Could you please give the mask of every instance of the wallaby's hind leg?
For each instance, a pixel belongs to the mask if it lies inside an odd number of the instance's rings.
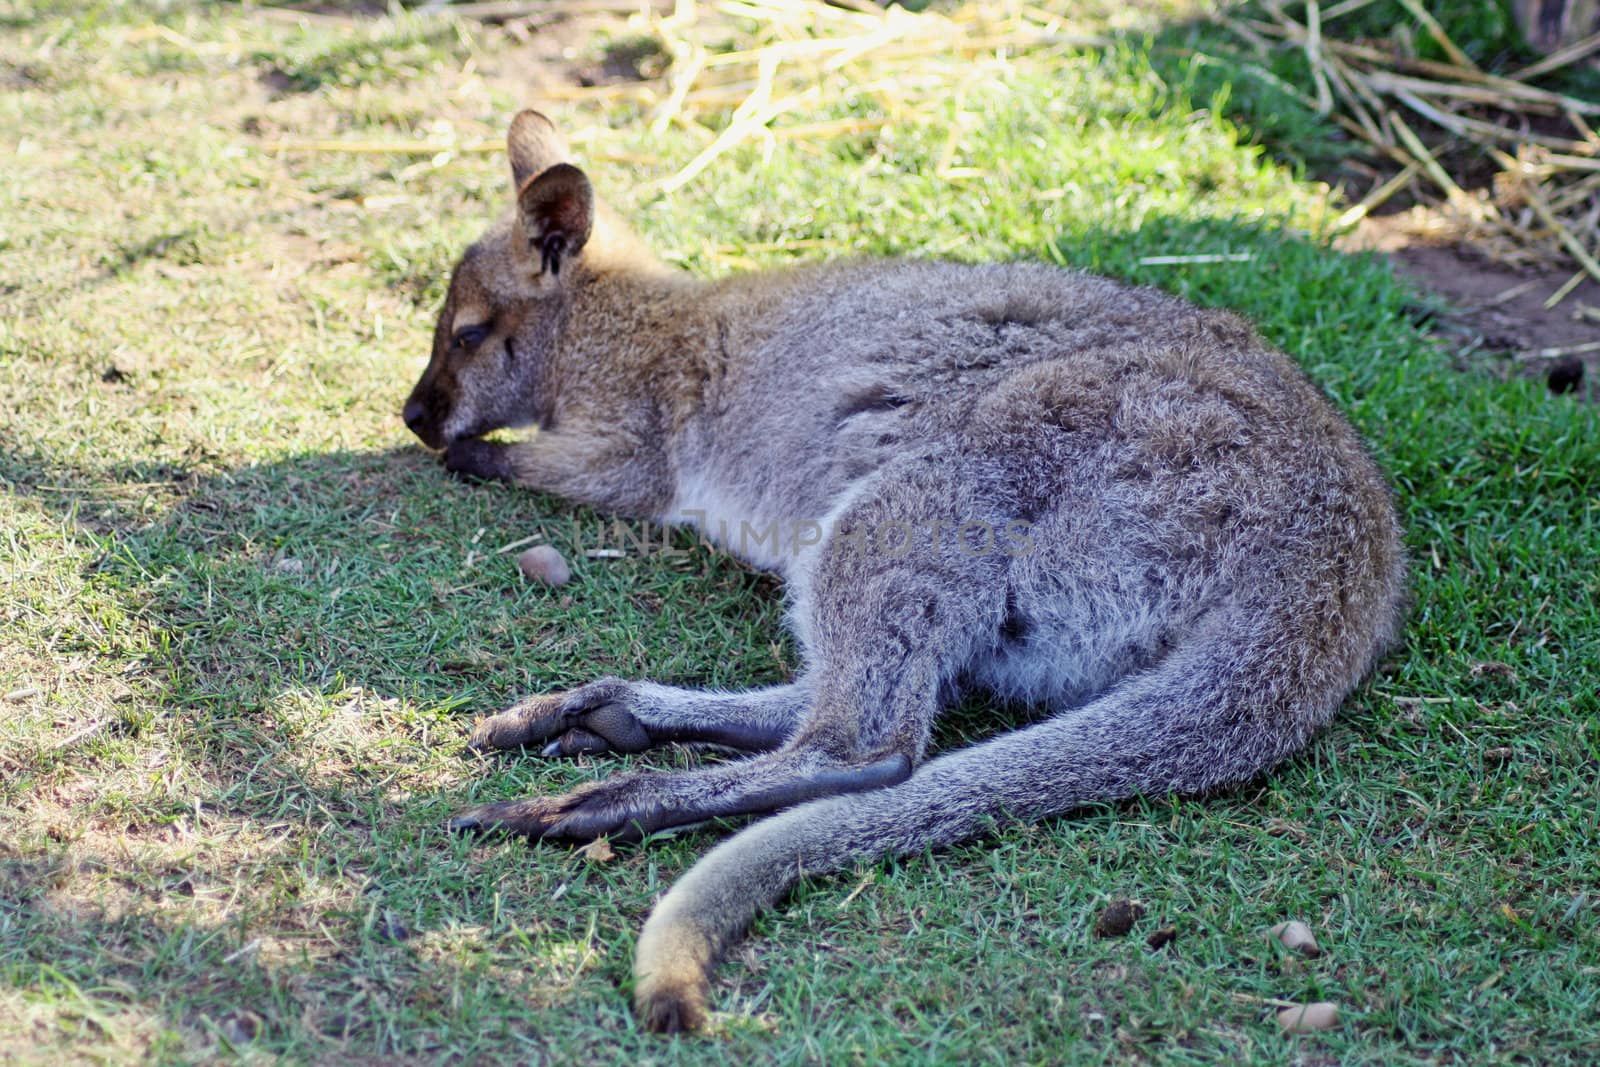
[[[468,746],[479,751],[543,745],[543,756],[571,756],[612,752],[636,752],[670,742],[698,742],[747,751],[765,751],[777,748],[793,733],[809,706],[809,693],[804,685],[792,684],[742,692],[702,691],[605,678],[568,692],[528,698],[502,713],[481,720],[474,729]]]
[[[626,773],[561,795],[489,804],[460,814],[449,823],[454,830],[510,832],[540,839],[579,841],[602,836],[631,839],[656,831],[722,817],[767,813],[824,797],[879,788],[904,780],[919,760],[938,697],[937,641],[928,640],[914,620],[938,617],[933,608],[907,599],[908,610],[916,619],[893,620],[904,625],[866,633],[870,645],[881,653],[885,640],[897,648],[887,670],[863,652],[845,674],[845,658],[822,658],[819,672],[831,676],[816,687],[818,698],[804,722],[781,750],[737,762],[685,772],[643,770]],[[607,711],[617,705],[600,703],[580,727],[547,726],[547,730],[607,731],[630,751],[646,747],[649,735],[627,712]],[[562,714],[544,714],[541,723]],[[830,664],[838,664],[839,674],[831,674]]]
[[[969,624],[968,606],[977,591],[922,583],[920,572],[900,564],[859,584],[820,578],[814,588],[827,599],[811,620],[813,663],[800,685],[815,696],[807,716],[780,750],[743,761],[686,772],[634,771],[562,795],[490,804],[458,815],[449,825],[460,831],[499,830],[539,839],[586,840],[601,836],[628,838],[714,818],[767,813],[819,798],[886,787],[907,778],[922,755],[944,680],[949,674],[948,652],[967,643],[958,629]],[[621,744],[646,745],[647,732],[629,717],[620,729],[614,720],[591,713],[581,730],[611,731]],[[560,715],[540,713],[543,730],[572,729]]]
[[[911,760],[899,754],[864,765],[841,765],[808,753],[784,752],[687,772],[633,771],[561,795],[495,803],[461,813],[449,822],[451,830],[513,833],[538,840],[585,841],[604,836],[614,840],[636,840],[648,833],[714,819],[766,813],[829,796],[880,788],[902,781],[911,774]]]
[[[636,955],[634,997],[640,1020],[651,1031],[695,1029],[703,1022],[709,976],[716,959],[759,910],[779,898],[799,877],[827,873],[886,854],[907,854],[969,838],[1000,820],[1032,821],[1086,804],[1121,799],[1135,794],[1198,793],[1251,778],[1295,750],[1326,720],[1365,667],[1372,646],[1335,653],[1303,666],[1281,655],[1272,638],[1293,621],[1265,613],[1254,642],[1247,621],[1177,651],[1159,667],[1128,679],[1097,699],[1037,724],[928,761],[904,782],[859,796],[818,800],[750,826],[706,855],[658,904],[642,932]]]
[[[926,540],[966,517],[949,511],[964,502],[958,486],[938,485],[939,470],[931,464],[914,467],[884,486],[889,492],[856,502],[841,519],[841,526],[880,530],[892,525],[911,540],[889,552],[874,552],[844,540],[829,543],[801,581],[795,611],[808,649],[808,667],[798,686],[811,697],[809,711],[778,752],[741,762],[684,773],[633,772],[559,796],[492,804],[461,814],[450,825],[459,830],[501,830],[542,838],[580,840],[601,836],[631,836],[719,817],[766,813],[827,796],[880,788],[904,780],[922,757],[943,689],[1004,614],[1003,561],[998,557],[974,558]],[[650,742],[649,731],[628,716],[606,711],[612,690],[604,684],[574,712],[538,707],[491,736],[539,739],[577,729],[617,747],[641,748]]]

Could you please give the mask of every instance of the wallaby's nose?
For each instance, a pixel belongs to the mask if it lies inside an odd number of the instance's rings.
[[[421,435],[420,426],[425,417],[425,409],[421,402],[413,399],[408,401],[403,408],[402,417],[407,427],[414,433]]]

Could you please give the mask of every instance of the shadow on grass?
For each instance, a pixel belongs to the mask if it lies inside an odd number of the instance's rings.
[[[771,680],[786,671],[772,581],[683,541],[681,556],[586,560],[583,549],[615,543],[609,521],[512,488],[465,485],[450,478],[419,448],[299,456],[231,471],[201,473],[153,463],[79,470],[13,446],[0,459],[10,490],[93,538],[100,551],[75,576],[151,633],[149,663],[101,656],[105,668],[137,667],[144,680],[110,727],[67,744],[44,722],[32,752],[6,776],[18,830],[0,857],[1,983],[88,1020],[109,1002],[171,1019],[151,1040],[207,1048],[252,1036],[281,1051],[396,1053],[471,1060],[489,1042],[518,1048],[511,1022],[533,1005],[567,996],[576,981],[597,982],[596,1024],[625,1026],[626,1014],[613,989],[625,972],[627,948],[593,946],[597,908],[611,937],[629,937],[648,902],[650,879],[621,876],[622,894],[565,850],[486,845],[447,836],[438,828],[453,809],[484,798],[563,789],[598,772],[587,764],[463,758],[466,721],[525,692],[563,688],[612,671],[709,685]],[[525,584],[505,546],[533,538],[553,544],[573,559],[577,580],[558,592]],[[521,907],[563,885],[569,907],[545,916]],[[501,912],[501,892],[519,902]]]

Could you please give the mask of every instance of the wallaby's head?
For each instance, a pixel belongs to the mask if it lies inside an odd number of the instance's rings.
[[[549,418],[550,356],[576,291],[599,270],[659,269],[653,258],[597,199],[586,175],[570,161],[567,143],[547,117],[527,109],[514,118],[507,137],[514,196],[514,208],[468,249],[456,266],[436,328],[430,362],[402,410],[404,422],[428,447],[439,448],[504,427],[542,423]]]

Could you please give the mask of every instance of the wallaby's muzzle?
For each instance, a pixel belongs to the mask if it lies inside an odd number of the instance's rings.
[[[402,417],[407,427],[420,436],[422,436],[425,423],[425,412],[421,403],[415,400],[409,400],[402,411]]]
[[[408,399],[402,409],[401,416],[406,426],[428,447],[436,450],[442,448],[447,444],[441,430],[443,419],[439,417],[436,407],[424,393],[420,383]]]

